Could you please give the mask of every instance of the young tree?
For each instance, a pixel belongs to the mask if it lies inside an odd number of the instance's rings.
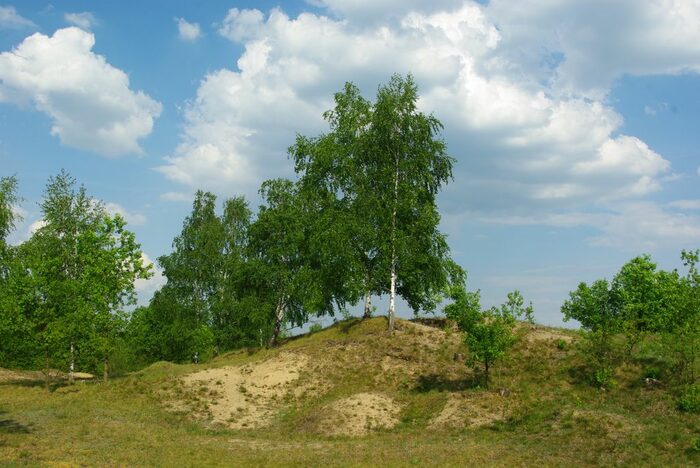
[[[490,371],[495,363],[503,357],[516,341],[514,329],[518,319],[523,318],[531,322],[533,315],[532,303],[524,307],[524,301],[518,290],[509,293],[507,301],[499,308],[495,307],[482,311],[480,304],[480,292],[467,292],[464,281],[458,282],[453,281],[450,287],[450,297],[453,302],[444,308],[445,315],[456,323],[458,327],[464,334],[464,339],[469,349],[470,357],[469,362],[474,363],[479,362],[483,365],[484,385],[488,389]]]
[[[686,277],[681,277],[675,271],[665,275],[666,279],[662,281],[667,312],[666,316],[667,321],[664,327],[663,339],[666,350],[670,357],[674,379],[682,384],[691,385],[697,381],[700,356],[700,274],[698,268],[700,250],[690,251],[683,250],[680,257],[687,269]]]
[[[659,331],[662,326],[665,314],[663,297],[664,293],[660,283],[660,273],[656,269],[656,264],[652,262],[649,254],[633,258],[623,266],[613,280],[613,288],[619,293],[621,302],[620,318],[622,323],[622,327],[626,340],[626,355],[628,359],[632,356],[635,347],[642,339],[645,333]]]

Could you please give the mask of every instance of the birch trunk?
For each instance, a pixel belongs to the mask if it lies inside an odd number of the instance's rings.
[[[109,378],[109,362],[108,357],[106,354],[104,357],[103,377],[103,382],[107,382]]]
[[[69,376],[69,383],[72,384],[74,383],[74,372],[75,364],[74,366],[75,361],[74,356],[74,344],[75,343],[71,342],[70,347],[70,355]]]
[[[268,347],[272,347],[276,346],[281,329],[284,317],[284,313],[286,305],[283,298],[281,296],[276,308],[275,321],[273,332],[268,344]]]
[[[368,291],[365,296],[364,307],[364,311],[363,318],[366,319],[370,318],[372,312],[371,307],[372,309],[371,296],[369,291]]]
[[[390,295],[389,314],[389,331],[393,331],[394,327],[396,288],[396,232],[397,216],[398,194],[399,172],[399,159],[398,152],[395,156],[395,167],[394,190],[394,201],[392,213],[391,249],[392,250],[391,257]]]

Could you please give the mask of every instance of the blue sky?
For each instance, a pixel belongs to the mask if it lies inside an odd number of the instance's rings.
[[[47,178],[64,167],[112,210],[124,214],[150,260],[167,253],[189,210],[193,191],[200,188],[225,196],[244,194],[257,206],[256,189],[264,178],[294,175],[285,152],[296,132],[313,135],[325,130],[321,116],[345,81],[354,81],[369,97],[393,72],[414,74],[421,93],[421,108],[443,120],[449,152],[457,159],[455,179],[439,197],[444,227],[457,260],[469,271],[471,288],[481,289],[485,306],[503,301],[507,291],[517,288],[534,303],[539,322],[561,324],[559,306],[578,282],[611,276],[629,257],[650,252],[663,268],[678,268],[681,248],[700,248],[700,4],[696,1],[573,1],[527,0],[515,3],[502,0],[488,2],[395,0],[378,1],[310,0],[306,2],[228,2],[150,1],[146,2],[26,1],[0,4],[0,175],[17,175],[24,202],[18,209],[25,219],[12,237],[16,243],[28,237],[41,218],[37,205]],[[144,301],[163,280],[159,275],[137,286]]]

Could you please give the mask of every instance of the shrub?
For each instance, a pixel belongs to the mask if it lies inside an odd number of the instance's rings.
[[[323,326],[319,323],[315,323],[310,326],[309,331],[311,334],[316,333],[322,330]]]
[[[694,384],[687,387],[683,395],[677,400],[678,409],[685,412],[694,413],[700,413],[700,384]]]
[[[614,369],[611,367],[602,367],[596,371],[593,376],[593,383],[597,386],[604,389],[611,389],[615,387],[616,383],[614,376]]]

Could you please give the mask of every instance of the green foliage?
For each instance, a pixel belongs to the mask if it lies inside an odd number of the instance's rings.
[[[506,302],[499,307],[495,307],[482,311],[480,305],[480,292],[467,292],[464,281],[466,276],[462,273],[452,274],[453,280],[450,290],[450,297],[453,302],[444,308],[445,315],[456,323],[458,327],[464,334],[464,339],[469,349],[470,355],[469,363],[483,363],[484,383],[488,389],[489,381],[489,373],[494,363],[501,359],[516,342],[516,337],[514,329],[518,319],[523,317],[532,321],[533,313],[532,305],[523,306],[524,301],[521,295],[517,290],[508,294]]]
[[[691,384],[693,385],[688,385],[683,393],[677,401],[678,409],[685,412],[694,413],[700,413],[700,384]]]
[[[40,363],[47,368],[54,365],[65,370],[69,362],[74,362],[86,370],[94,370],[99,366],[98,362],[107,362],[125,323],[123,308],[135,302],[134,280],[149,277],[149,269],[142,264],[140,248],[122,217],[108,215],[102,204],[88,196],[83,187],[77,188],[73,178],[64,171],[49,179],[41,205],[44,225],[36,231],[28,241],[13,250],[8,271],[6,286],[9,293],[1,299],[4,312],[0,321],[3,332],[22,333],[22,341],[10,338],[7,345],[0,345],[0,353],[11,363],[34,367]]]
[[[214,354],[239,347],[259,344],[263,334],[267,337],[270,328],[269,307],[258,294],[264,280],[255,255],[250,253],[249,232],[252,215],[247,203],[241,196],[224,200],[222,215],[216,214],[216,197],[212,193],[197,191],[190,215],[184,220],[182,231],[173,241],[173,252],[158,259],[167,282],[154,296],[149,307],[134,310],[128,329],[129,340],[147,362],[166,360],[189,362],[196,351],[201,361]]]
[[[614,378],[614,369],[610,367],[606,367],[598,367],[593,376],[593,384],[597,387],[609,390],[613,388],[618,384]]]
[[[610,284],[604,280],[599,280],[589,286],[582,282],[561,308],[566,320],[577,319],[586,331],[583,349],[594,376],[615,368],[621,359],[632,360],[636,351],[648,336],[656,345],[655,349],[649,350],[657,359],[670,363],[669,374],[672,381],[679,385],[693,384],[697,379],[700,353],[700,282],[697,269],[698,251],[682,251],[681,258],[688,271],[684,278],[676,270],[668,271],[659,270],[648,255],[635,257],[623,266]],[[620,334],[624,339],[624,347],[618,346],[615,339]]]
[[[444,142],[438,136],[443,125],[434,117],[417,111],[417,88],[412,77],[394,75],[388,83],[379,88],[374,103],[365,100],[353,84],[348,83],[342,92],[335,94],[335,108],[323,114],[330,126],[330,132],[316,138],[300,137],[290,149],[300,181],[301,191],[315,200],[325,228],[316,230],[319,250],[322,254],[321,263],[336,281],[331,288],[337,301],[354,303],[366,294],[380,295],[393,292],[392,281],[396,280],[396,290],[414,310],[434,310],[447,282],[446,264],[449,251],[445,238],[438,230],[439,218],[435,196],[452,175],[453,159],[447,156]]]
[[[310,326],[309,331],[311,334],[319,332],[323,330],[323,328],[321,324],[319,323],[315,323]]]

